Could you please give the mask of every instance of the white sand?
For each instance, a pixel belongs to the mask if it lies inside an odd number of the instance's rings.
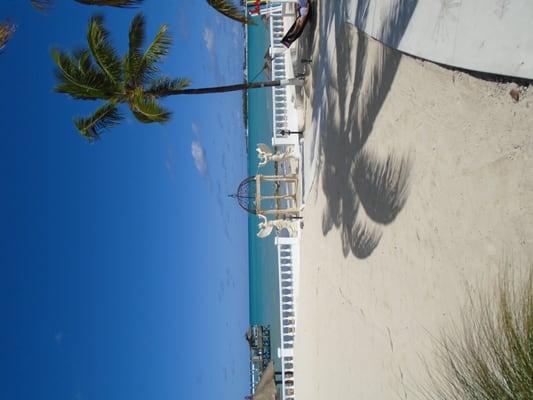
[[[413,397],[412,389],[425,378],[423,360],[432,363],[433,338],[457,316],[468,295],[481,287],[491,287],[504,259],[525,263],[533,260],[533,96],[526,92],[516,104],[509,95],[511,85],[491,83],[398,54],[369,39],[366,43],[353,26],[343,23],[342,13],[345,1],[319,1],[316,36],[302,38],[303,47],[310,46],[314,63],[307,90],[309,97],[305,140],[307,199],[303,237],[296,356],[296,389],[298,399],[391,399]],[[404,207],[388,215],[385,207],[371,209],[369,190],[364,180],[353,180],[357,173],[355,160],[363,149],[382,161],[390,154],[397,160],[410,158],[410,167],[402,171],[409,179],[409,190]],[[355,226],[364,226],[382,236],[374,251],[364,259],[365,246],[357,239]]]

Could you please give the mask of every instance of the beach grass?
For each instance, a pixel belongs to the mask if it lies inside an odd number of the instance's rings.
[[[502,274],[496,292],[481,294],[477,298],[471,297],[468,305],[464,310],[462,317],[462,324],[446,328],[437,342],[437,362],[435,367],[428,368],[430,383],[422,391],[422,398],[434,400],[480,400],[497,399],[520,400],[533,399],[533,268],[530,268],[527,278],[520,280],[511,273]]]

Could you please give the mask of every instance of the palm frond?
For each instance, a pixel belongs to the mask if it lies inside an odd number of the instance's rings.
[[[72,60],[77,67],[79,71],[85,74],[91,72],[89,71],[94,70],[94,68],[90,55],[89,51],[86,49],[78,49],[73,52]]]
[[[133,19],[130,25],[129,36],[129,51],[135,51],[140,53],[145,39],[145,30],[146,24],[145,17],[139,13]]]
[[[15,25],[8,21],[5,21],[0,23],[0,50],[2,50],[5,46],[12,36],[16,29]]]
[[[92,100],[99,99],[109,99],[113,94],[113,85],[102,72],[98,71],[92,64],[89,54],[87,50],[80,50],[74,53],[72,57],[67,54],[56,49],[53,49],[51,54],[56,66],[56,76],[58,83],[54,89],[57,92],[67,94],[76,99],[88,99]]]
[[[142,55],[142,48],[145,38],[145,19],[142,14],[137,14],[131,22],[129,32],[129,48],[127,53],[124,58],[123,65],[124,63],[124,78],[126,85],[135,86],[140,80],[139,74]]]
[[[74,123],[76,127],[84,137],[90,141],[98,140],[103,131],[111,128],[121,122],[123,118],[114,104],[108,103],[98,109],[94,114],[87,118],[75,118]]]
[[[89,48],[97,64],[109,78],[113,82],[117,83],[121,78],[122,72],[121,63],[116,51],[110,42],[109,37],[109,33],[103,26],[103,16],[93,16],[89,22],[87,37]]]
[[[166,24],[161,26],[154,39],[146,49],[140,60],[139,66],[139,70],[137,74],[141,79],[142,82],[151,79],[152,75],[159,70],[157,65],[161,60],[164,57],[168,54],[172,43],[172,39],[168,33],[168,27]]]
[[[132,8],[137,7],[143,3],[143,0],[74,0],[77,2],[85,5],[106,6],[121,8]]]
[[[171,112],[165,109],[157,103],[155,99],[151,97],[147,97],[143,94],[134,97],[133,101],[129,104],[132,112],[139,122],[146,123],[156,123],[154,122],[162,123],[167,122],[170,118]]]
[[[254,24],[253,21],[247,18],[245,13],[241,12],[237,7],[228,0],[207,0],[207,3],[217,11],[227,17],[243,24]]]
[[[51,0],[30,0],[30,3],[34,9],[40,12],[44,12],[48,10],[53,5],[53,1]]]
[[[162,97],[170,95],[175,91],[184,89],[188,87],[191,83],[188,78],[178,78],[174,79],[167,77],[162,77],[151,81],[145,93],[157,97]]]

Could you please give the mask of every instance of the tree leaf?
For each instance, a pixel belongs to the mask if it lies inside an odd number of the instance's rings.
[[[10,39],[16,29],[16,26],[8,21],[5,21],[0,23],[0,50],[2,50]]]
[[[130,25],[129,36],[129,48],[124,60],[124,75],[125,85],[134,86],[140,83],[141,77],[139,76],[140,70],[140,65],[142,57],[142,48],[145,38],[145,19],[142,14],[137,14],[133,19]]]
[[[247,24],[254,25],[254,22],[250,19],[248,19],[245,13],[241,12],[239,8],[233,4],[228,0],[207,0],[207,3],[217,11],[227,17],[243,24]]]
[[[151,97],[147,97],[143,94],[135,97],[131,103],[130,102],[130,107],[133,113],[139,122],[146,123],[156,123],[154,122],[162,123],[167,122],[170,118],[171,112],[165,109],[157,103],[155,99]]]
[[[116,50],[110,42],[108,32],[103,25],[103,16],[93,16],[89,22],[87,37],[89,48],[97,64],[113,83],[118,83],[121,79],[122,71],[120,59],[117,55]]]
[[[92,64],[87,50],[78,50],[73,57],[54,48],[51,55],[56,64],[56,76],[59,84],[55,87],[55,91],[61,93],[65,93],[76,99],[108,99],[112,97],[114,86],[103,73],[95,69]]]
[[[85,5],[106,6],[121,8],[132,8],[137,7],[143,3],[143,0],[74,0],[77,2]]]
[[[157,65],[161,60],[164,57],[168,54],[172,41],[171,36],[167,33],[168,27],[167,25],[162,25],[159,30],[154,39],[145,51],[140,61],[138,75],[141,79],[144,82],[152,78],[153,74],[159,71]]]
[[[84,137],[90,141],[98,140],[103,131],[111,128],[121,122],[123,118],[114,104],[108,103],[97,110],[94,114],[87,118],[75,118],[74,123],[77,128]]]
[[[30,0],[30,3],[34,9],[40,12],[45,12],[50,8],[51,8],[53,4],[53,0]]]

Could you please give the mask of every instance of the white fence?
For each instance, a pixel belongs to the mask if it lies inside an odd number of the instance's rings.
[[[289,27],[287,22],[291,20],[286,11],[289,4],[295,1],[285,1],[283,2],[272,2],[265,12],[269,15],[270,31],[270,52],[272,59],[272,80],[280,80],[294,78],[291,53],[281,42],[282,38]],[[295,91],[293,86],[278,86],[272,88],[273,114],[273,133],[272,146],[287,145],[293,145],[296,151],[299,151],[299,137],[286,133],[292,130],[296,130],[299,128],[290,123],[295,117],[288,114],[295,109],[293,104],[295,96]]]
[[[278,252],[279,291],[280,315],[280,347],[277,352],[281,362],[281,399],[286,400],[295,400],[294,357],[294,345],[296,330],[296,309],[298,290],[297,284],[300,265],[300,227],[297,237],[276,237],[275,242]],[[294,77],[291,52],[284,47],[281,43],[282,38],[294,20],[294,12],[290,13],[297,0],[282,0],[269,2],[267,6],[261,8],[261,14],[269,15],[270,33],[270,54],[272,58],[272,80],[278,80],[290,79]],[[288,133],[299,130],[298,117],[295,111],[295,88],[291,86],[272,87],[273,131],[272,146],[293,146],[295,153],[300,157],[300,136]],[[287,166],[281,165],[285,173]]]
[[[295,284],[299,272],[300,242],[300,237],[277,237],[275,241],[278,249],[279,285],[280,309],[280,330],[281,334],[280,347],[278,351],[278,355],[281,361],[281,392],[283,400],[295,400],[294,369],[294,343],[296,331],[296,311],[297,285]]]

